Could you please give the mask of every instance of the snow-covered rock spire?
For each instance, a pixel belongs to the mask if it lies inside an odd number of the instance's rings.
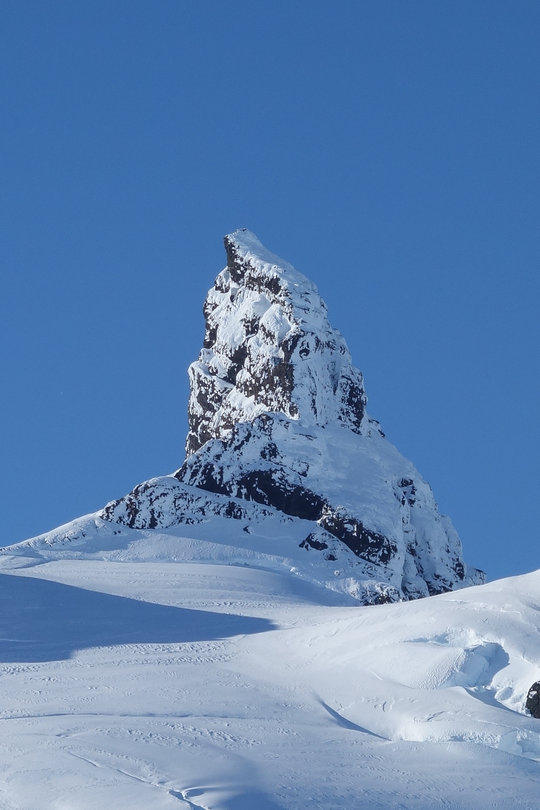
[[[206,332],[199,358],[190,367],[189,431],[186,444],[187,458],[174,476],[144,482],[125,497],[107,505],[100,517],[136,528],[157,528],[180,524],[204,523],[212,516],[230,521],[255,538],[261,521],[273,519],[288,526],[295,559],[300,551],[312,576],[367,603],[417,598],[483,581],[481,573],[464,565],[460,540],[450,520],[439,512],[429,485],[386,438],[375,421],[368,417],[362,373],[354,367],[344,338],[328,323],[326,307],[313,284],[290,265],[268,252],[253,234],[243,229],[224,238],[228,263],[209,292],[204,305]],[[272,539],[262,530],[261,539],[253,541],[260,552],[272,553]]]
[[[235,424],[251,421],[260,414],[270,412],[322,426],[336,421],[360,433],[365,414],[366,400],[361,372],[353,367],[345,339],[328,323],[326,306],[320,297],[314,284],[290,265],[267,251],[251,231],[241,229],[225,237],[228,265],[218,276],[204,303],[206,330],[203,347],[198,359],[189,368],[191,391],[188,410],[189,428],[185,451],[190,455],[211,438],[227,438]]]

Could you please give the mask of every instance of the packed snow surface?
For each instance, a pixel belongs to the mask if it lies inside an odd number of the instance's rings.
[[[540,675],[540,572],[406,603],[360,607],[344,592],[333,591],[278,554],[257,553],[247,531],[245,543],[218,536],[221,524],[153,530],[126,529],[89,516],[51,534],[4,550],[0,558],[0,648],[2,744],[0,748],[0,809],[5,810],[150,810],[183,808],[213,810],[345,810],[539,808],[540,722],[523,713],[527,689]]]

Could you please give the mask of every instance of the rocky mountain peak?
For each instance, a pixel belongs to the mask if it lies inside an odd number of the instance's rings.
[[[362,374],[352,366],[349,350],[341,334],[330,326],[325,305],[313,283],[286,262],[270,253],[251,232],[243,229],[224,237],[228,266],[218,275],[206,298],[203,310],[206,324],[204,343],[198,359],[189,368],[191,393],[188,407],[189,431],[186,446],[188,456],[212,438],[227,438],[237,423],[251,422],[262,413],[280,413],[289,418],[321,426],[338,421],[356,432],[361,432],[366,402]]]
[[[313,284],[290,265],[267,251],[250,231],[240,230],[226,237],[227,266],[218,275],[204,302],[205,338],[199,357],[190,367],[189,429],[186,460],[175,474],[142,483],[124,497],[108,504],[100,514],[102,520],[144,530],[197,524],[199,532],[232,537],[232,545],[268,559],[278,544],[283,564],[334,589],[344,591],[365,604],[423,597],[482,581],[482,573],[465,565],[460,540],[450,520],[439,512],[431,490],[414,466],[397,451],[367,414],[362,373],[353,366],[345,340],[328,322],[326,307]]]

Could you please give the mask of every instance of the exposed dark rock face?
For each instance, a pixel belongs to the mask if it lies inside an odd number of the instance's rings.
[[[357,556],[372,562],[386,564],[390,562],[397,553],[397,545],[380,533],[366,529],[358,519],[349,516],[339,509],[335,510],[327,509],[323,514],[318,522],[324,529],[347,545]]]
[[[138,529],[166,528],[177,525],[192,525],[202,522],[212,516],[219,516],[242,521],[260,520],[273,514],[271,510],[259,507],[254,510],[253,506],[225,497],[218,497],[201,489],[187,486],[179,482],[172,475],[153,479],[136,486],[133,491],[124,497],[109,503],[100,514],[103,519]]]
[[[540,681],[538,681],[533,684],[529,690],[526,701],[526,708],[534,718],[540,719]]]
[[[327,321],[326,308],[314,285],[291,266],[271,254],[246,230],[226,236],[227,267],[219,274],[204,303],[205,337],[199,357],[190,367],[189,431],[186,443],[187,458],[172,478],[155,480],[139,486],[126,497],[108,505],[101,516],[133,527],[154,528],[203,519],[208,513],[245,521],[251,508],[282,515],[289,521],[309,521],[310,529],[300,528],[300,549],[347,579],[349,591],[366,604],[415,598],[482,581],[482,573],[468,569],[463,562],[460,541],[449,519],[440,515],[428,484],[385,438],[377,422],[368,417],[362,373],[354,367],[344,338]]]

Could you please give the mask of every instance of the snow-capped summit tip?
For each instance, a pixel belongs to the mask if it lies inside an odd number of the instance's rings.
[[[264,249],[264,247],[256,235],[247,228],[240,228],[224,236],[224,240],[226,245],[229,243],[233,245],[250,247],[256,250]]]
[[[241,228],[225,236],[224,239],[228,268],[232,275],[240,280],[239,273],[248,266],[254,271],[282,279],[285,287],[300,288],[313,293],[318,294],[317,288],[313,282],[297,270],[288,262],[267,249],[253,232],[246,228]]]
[[[255,234],[247,228],[240,228],[226,235],[224,238],[225,247],[228,255],[231,252],[244,258],[249,254],[252,258],[258,258],[268,264],[281,266],[289,264],[269,251],[265,247]]]

